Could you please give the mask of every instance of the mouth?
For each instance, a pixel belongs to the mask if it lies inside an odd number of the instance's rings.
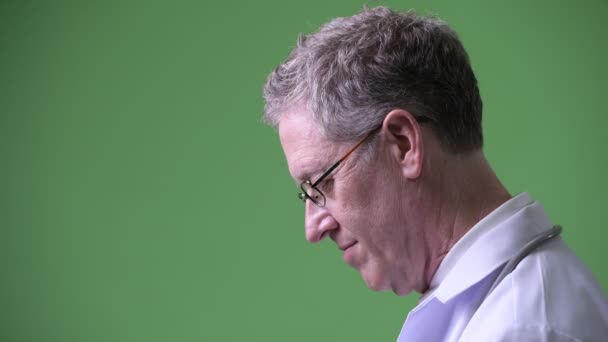
[[[357,242],[354,242],[347,245],[340,246],[340,248],[343,252],[343,260],[350,265],[354,267],[355,263],[355,256],[353,253],[354,250],[351,248],[357,244]]]
[[[357,243],[356,241],[348,244],[346,244],[339,246],[338,246],[340,250],[345,251],[356,244]]]

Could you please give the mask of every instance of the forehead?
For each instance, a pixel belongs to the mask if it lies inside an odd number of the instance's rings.
[[[279,131],[280,142],[286,157],[290,173],[294,179],[301,181],[309,179],[313,175],[324,171],[337,151],[338,145],[327,140],[322,134],[320,127],[312,121],[312,117],[310,113],[303,111],[294,110],[284,113],[280,119],[278,133]]]

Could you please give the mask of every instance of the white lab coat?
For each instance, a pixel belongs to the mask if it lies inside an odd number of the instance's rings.
[[[422,297],[418,306],[409,313],[397,341],[519,341],[608,341],[608,302],[601,288],[590,272],[559,237],[547,242],[522,260],[513,272],[502,281],[488,297],[484,299],[491,285],[504,265],[535,235],[553,227],[540,204],[531,200],[527,193],[523,193],[511,199],[476,224],[447,254],[433,277],[429,291]]]

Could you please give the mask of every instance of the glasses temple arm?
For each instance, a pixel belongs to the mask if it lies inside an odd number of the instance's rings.
[[[335,169],[349,156],[360,146],[366,141],[369,136],[371,136],[371,132],[363,139],[353,147],[337,162],[333,165],[322,175],[311,185],[314,187],[317,185]]]

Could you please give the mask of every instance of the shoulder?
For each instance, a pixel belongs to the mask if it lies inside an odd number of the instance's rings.
[[[608,335],[608,303],[600,286],[586,267],[562,241],[558,239],[542,247],[524,259],[510,275],[505,278],[481,304],[469,323],[463,337],[468,336],[466,340],[503,341],[601,341]]]

